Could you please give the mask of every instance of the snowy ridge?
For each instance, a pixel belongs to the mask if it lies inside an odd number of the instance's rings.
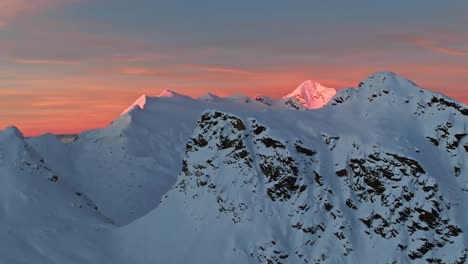
[[[129,107],[122,112],[122,115],[137,107],[141,108],[142,110],[145,106],[146,102],[148,98],[148,96],[144,95],[144,94],[137,99],[136,99],[134,103],[129,106]]]
[[[164,90],[158,97],[151,97],[144,95],[140,97],[129,107],[121,113],[124,114],[137,107],[144,109],[149,101],[154,101],[158,98],[166,98],[178,100],[196,101],[209,102],[216,104],[221,108],[226,104],[255,104],[257,108],[262,107],[266,109],[288,109],[299,110],[314,109],[322,107],[328,103],[336,93],[336,90],[332,88],[328,88],[318,83],[309,80],[304,82],[292,92],[280,99],[275,99],[260,95],[257,95],[253,98],[241,94],[237,94],[226,97],[220,97],[211,93],[207,93],[197,98],[193,98],[176,92],[171,90]]]
[[[187,96],[183,95],[171,90],[167,90],[167,89],[163,91],[158,97],[162,97],[175,98],[190,98]]]
[[[197,98],[201,100],[212,101],[216,101],[222,98],[219,98],[221,97],[215,95],[211,93],[207,93]]]

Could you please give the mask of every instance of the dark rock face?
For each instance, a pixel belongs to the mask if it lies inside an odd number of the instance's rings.
[[[289,98],[284,102],[286,106],[287,106],[292,109],[299,110],[306,110],[306,109],[302,103],[295,98]]]
[[[352,209],[366,208],[380,206],[380,213],[374,212],[367,216],[358,218],[368,229],[367,233],[372,237],[372,233],[386,239],[393,239],[403,240],[408,236],[413,241],[422,241],[422,246],[414,246],[418,243],[401,244],[400,250],[406,251],[411,260],[423,258],[434,246],[443,250],[444,246],[453,243],[455,238],[461,234],[462,230],[458,226],[451,224],[448,209],[450,205],[442,196],[437,185],[416,160],[387,152],[385,153],[372,153],[364,159],[350,159],[348,165],[349,173],[340,172],[343,182],[347,184],[353,196],[357,197],[356,202],[350,199],[345,202]],[[416,197],[422,197],[426,201],[425,205],[420,204]],[[432,236],[428,238],[425,233],[431,232]]]
[[[456,110],[462,114],[463,115],[468,116],[468,108],[464,107],[463,106],[452,101],[449,101],[441,97],[442,98],[440,98],[433,96],[430,102],[428,102],[428,104],[431,108],[432,106],[436,107],[441,110],[445,110],[447,108],[452,108]]]
[[[262,96],[257,96],[256,95],[255,100],[265,105],[270,106],[271,106],[271,104],[268,99]]]

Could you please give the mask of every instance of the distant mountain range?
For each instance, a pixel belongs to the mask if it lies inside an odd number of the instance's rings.
[[[259,95],[253,98],[241,95],[223,98],[209,93],[195,99],[166,89],[159,97],[142,96],[106,128],[58,138],[51,134],[25,139],[14,126],[0,132],[0,231],[0,262],[11,263],[409,263],[466,263],[468,255],[468,106],[451,98],[425,90],[408,80],[390,72],[379,72],[368,77],[356,87],[338,91],[308,80],[283,98],[275,99]]]

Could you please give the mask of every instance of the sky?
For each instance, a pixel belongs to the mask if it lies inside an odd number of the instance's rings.
[[[415,0],[369,1],[320,1],[238,0],[234,1],[188,0],[0,0],[0,129],[12,125],[19,127],[25,135],[31,136],[47,132],[60,133],[72,133],[107,125],[142,94],[157,95],[167,88],[193,97],[208,92],[223,96],[240,93],[252,96],[256,94],[279,97],[288,93],[305,80],[311,79],[337,89],[354,86],[375,71],[392,71],[413,81],[424,88],[445,94],[468,104],[468,1]]]

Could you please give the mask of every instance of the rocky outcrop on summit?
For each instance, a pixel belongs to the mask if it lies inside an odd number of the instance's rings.
[[[432,111],[451,109],[455,110],[456,114],[468,116],[468,107],[462,103],[441,94],[430,92],[419,87],[413,82],[397,75],[391,72],[378,72],[371,75],[361,82],[357,88],[350,88],[344,89],[338,92],[329,103],[334,106],[345,104],[361,104],[368,108],[376,105],[387,104],[399,105],[412,108],[414,114],[419,115]]]

